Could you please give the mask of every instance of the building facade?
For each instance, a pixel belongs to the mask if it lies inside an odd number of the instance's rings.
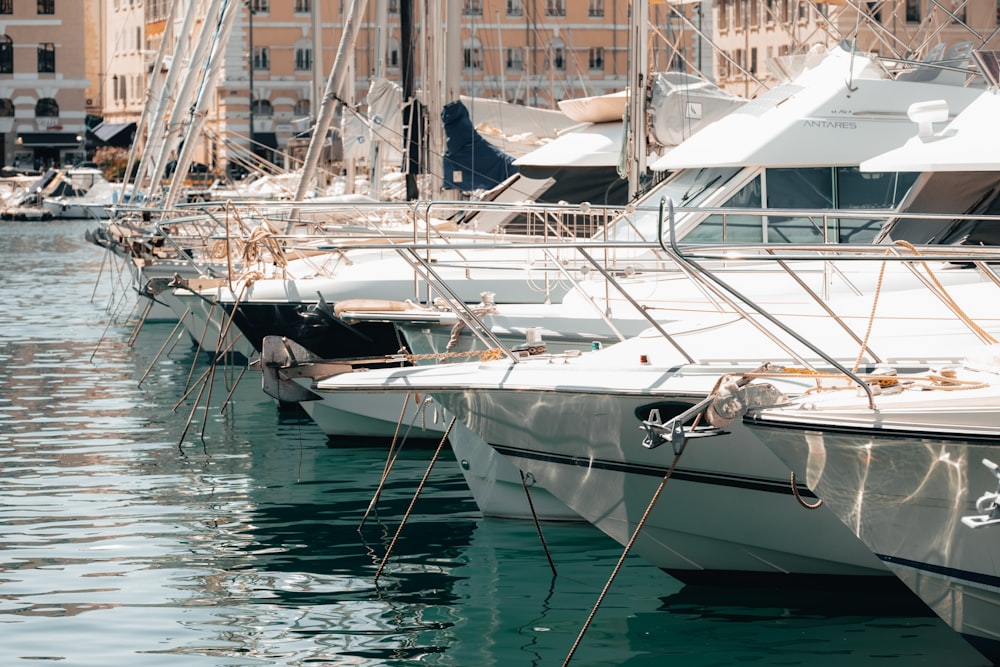
[[[4,164],[41,165],[71,162],[82,157],[88,117],[104,120],[104,138],[139,119],[150,92],[151,70],[161,43],[172,44],[183,17],[192,16],[192,35],[202,32],[200,19],[214,0],[178,0],[173,25],[167,25],[174,0],[0,0],[0,159]],[[793,0],[708,0],[690,3],[668,3],[650,0],[649,67],[653,70],[682,70],[702,74],[733,93],[751,97],[775,82],[767,63],[780,56],[805,52],[815,45],[854,39],[859,49],[894,58],[940,58],[970,48],[994,47],[1000,4],[995,0],[838,0],[826,4]],[[286,147],[315,120],[334,61],[350,3],[346,0],[241,0],[225,46],[221,71],[206,103],[203,143],[194,158],[220,173],[231,160],[255,154],[280,166],[290,166]],[[627,87],[630,0],[460,0],[460,48],[452,63],[461,93],[553,109],[559,100],[617,92]],[[394,82],[401,78],[404,58],[400,16],[403,0],[370,0],[361,21],[357,42],[349,54],[347,105],[362,107],[372,79],[377,73]],[[424,71],[428,41],[441,35],[442,27],[427,25],[426,2],[413,0],[415,16],[414,58],[417,90],[442,73]],[[189,65],[184,53],[169,53],[162,70]],[[973,35],[992,38],[982,45]]]
[[[83,158],[85,150],[88,80],[87,61],[96,55],[87,49],[94,31],[93,18],[97,0],[0,0],[0,141],[0,159],[4,165],[40,168],[77,162]]]

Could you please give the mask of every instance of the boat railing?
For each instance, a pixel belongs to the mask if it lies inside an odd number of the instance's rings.
[[[923,267],[933,263],[976,270],[987,280],[1000,287],[1000,280],[990,263],[1000,260],[1000,249],[991,247],[879,243],[678,243],[675,228],[666,229],[661,222],[658,242],[600,239],[524,239],[517,243],[499,241],[491,246],[497,256],[505,250],[535,248],[548,259],[540,270],[555,271],[571,288],[585,295],[596,311],[615,331],[610,302],[626,303],[689,359],[693,358],[666,332],[646,299],[637,296],[632,281],[663,276],[683,276],[706,296],[706,301],[755,323],[765,334],[803,365],[809,365],[802,355],[776,337],[773,328],[761,326],[753,314],[767,311],[750,296],[742,301],[732,295],[736,290],[723,276],[770,272],[787,275],[830,319],[842,328],[878,362],[880,358],[831,306],[826,288],[834,279],[842,281],[849,293],[860,296],[871,290],[871,279],[864,285],[854,285],[855,278],[866,273],[843,268],[837,263],[865,261],[876,267],[887,262],[898,262],[928,290],[928,294],[948,305],[948,294]],[[392,248],[404,255],[424,282],[482,338],[491,345],[502,346],[486,327],[441,276],[441,269],[460,260],[439,257],[440,245],[426,242],[404,243],[392,242],[368,247]],[[698,208],[686,211],[758,218],[793,217],[816,220],[816,229],[827,229],[846,217],[889,220],[907,216],[896,211],[717,209]],[[579,282],[600,275],[607,292],[598,300],[593,289],[584,291]],[[991,216],[913,215],[925,219],[939,217],[943,222],[963,218],[991,221]],[[802,278],[806,272],[823,276],[820,290],[810,286]],[[451,248],[470,250],[481,246],[453,238]],[[325,248],[347,247],[331,240]],[[623,255],[629,258],[626,264],[618,262]],[[571,253],[577,255],[576,263],[569,259]]]
[[[789,245],[735,244],[683,244],[677,239],[676,214],[671,201],[661,201],[660,230],[661,248],[670,254],[690,276],[718,294],[735,308],[750,310],[853,380],[867,393],[870,407],[874,408],[873,390],[856,376],[856,368],[848,369],[832,356],[772,313],[757,300],[726,279],[721,271],[706,264],[705,260],[731,264],[743,260],[770,262],[792,277],[796,277],[796,263],[820,261],[825,268],[840,262],[877,262],[883,264],[898,264],[908,269],[927,290],[927,296],[941,302],[975,336],[985,343],[996,343],[995,339],[968,316],[934,275],[931,265],[937,264],[947,268],[963,267],[975,269],[984,281],[1000,287],[1000,280],[993,266],[1000,261],[1000,248],[986,245],[973,246],[929,244],[915,245],[907,242],[859,244],[799,244]],[[832,321],[842,327],[878,361],[878,357],[867,345],[867,341],[850,330],[843,319],[827,305],[825,300],[802,281],[796,280],[810,298],[822,305]],[[893,218],[910,217],[925,219],[940,219],[943,223],[958,220],[971,220],[1000,224],[1000,216],[982,215],[907,214],[893,213]],[[755,316],[749,320],[772,339],[776,339],[770,328],[762,326]]]

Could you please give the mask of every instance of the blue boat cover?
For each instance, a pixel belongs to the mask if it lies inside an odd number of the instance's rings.
[[[472,124],[468,110],[460,100],[446,104],[442,111],[442,121],[445,133],[446,147],[443,158],[444,188],[469,192],[479,189],[491,189],[519,171],[514,164],[514,158],[492,145],[477,132]]]

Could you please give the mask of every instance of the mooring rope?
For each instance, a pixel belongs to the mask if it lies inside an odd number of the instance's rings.
[[[403,528],[412,512],[414,506],[419,496],[444,445],[457,418],[453,416],[441,439],[416,490],[412,499],[396,532],[393,537],[387,550],[373,578],[373,582],[377,582],[387,562]]]

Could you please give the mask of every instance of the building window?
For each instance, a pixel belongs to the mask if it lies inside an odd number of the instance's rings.
[[[565,59],[566,56],[564,43],[560,40],[553,40],[549,45],[549,56],[547,66],[551,66],[552,69],[561,71],[565,69],[566,64]]]
[[[875,21],[881,23],[881,14],[882,4],[881,0],[866,0],[865,7],[866,11],[869,16],[875,19]]]
[[[295,0],[294,5],[294,13],[311,13],[311,0]]]
[[[398,40],[394,38],[390,38],[387,46],[386,63],[386,67],[393,69],[398,69],[400,66],[400,44]]]
[[[591,47],[589,50],[589,55],[588,60],[590,71],[603,71],[604,67],[604,51],[603,47]]]
[[[41,98],[36,102],[35,109],[35,116],[40,118],[45,117],[59,117],[59,106],[55,99],[51,98]]]
[[[300,99],[296,101],[294,108],[294,114],[296,118],[306,118],[310,116],[311,110],[311,104],[309,99]]]
[[[310,71],[312,68],[312,49],[309,47],[300,47],[295,48],[295,71]]]
[[[718,26],[720,31],[728,29],[728,17],[730,0],[720,0],[718,15]]]
[[[55,0],[37,0],[37,14],[42,15],[55,15]]]
[[[5,98],[0,99],[0,117],[13,117],[15,114],[14,106],[12,100]]]
[[[546,16],[551,17],[565,17],[566,13],[565,6],[565,0],[546,0]]]
[[[506,48],[506,70],[520,71],[523,70],[523,51],[519,48]]]
[[[255,117],[269,117],[273,116],[273,107],[269,100],[255,100],[252,105],[252,110]]]
[[[255,47],[253,55],[253,69],[256,71],[269,71],[270,69],[269,47]]]
[[[588,9],[588,16],[592,18],[604,17],[604,0],[589,0]]]
[[[263,13],[269,13],[270,9],[270,0],[250,0],[250,9],[254,14]]]
[[[463,66],[467,69],[482,69],[482,50],[481,45],[478,40],[468,40],[463,47]]]
[[[518,17],[523,15],[523,4],[522,0],[506,0],[506,15],[512,17]],[[1000,13],[999,9],[997,13]],[[1000,0],[997,1],[1000,3]]]
[[[775,0],[765,0],[766,4],[765,6],[766,10],[765,22],[768,24],[773,24],[775,21],[775,11],[774,4]]]
[[[752,74],[756,74],[758,70],[758,51],[757,47],[752,47],[750,50],[750,59],[749,70]]]
[[[40,73],[55,73],[55,48],[53,43],[43,43],[38,45],[37,54],[37,71]]]
[[[388,5],[388,12],[392,14],[399,14],[399,4],[398,0],[389,0]]]
[[[0,0],[0,14],[13,14],[13,0]]]
[[[482,0],[464,0],[463,14],[467,16],[482,16],[483,11],[482,4]]]
[[[0,35],[0,73],[9,74],[13,73],[13,46],[12,39],[7,35]]]

